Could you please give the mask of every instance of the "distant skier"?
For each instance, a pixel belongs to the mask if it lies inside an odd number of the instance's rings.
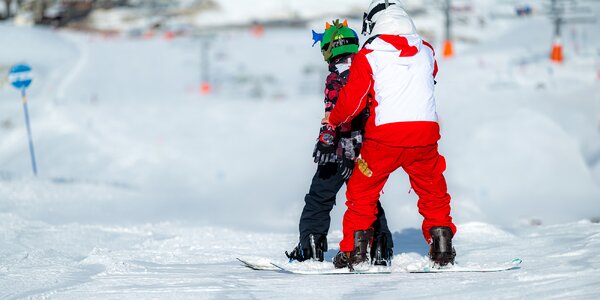
[[[309,192],[305,197],[305,205],[301,216],[299,225],[300,239],[299,243],[290,253],[286,252],[287,257],[291,260],[303,261],[309,259],[323,261],[324,254],[327,250],[327,236],[330,226],[330,213],[336,201],[336,194],[353,172],[356,158],[361,148],[364,123],[368,114],[368,109],[361,109],[354,120],[334,129],[330,126],[323,126],[320,131],[319,138],[313,154],[314,160],[319,165],[312,181]],[[351,62],[359,47],[358,35],[348,27],[345,21],[342,25],[337,19],[331,26],[328,22],[326,30],[321,36],[313,32],[315,43],[319,41],[325,61],[329,64],[330,73],[327,77],[325,87],[325,111],[326,117],[335,106],[339,92],[346,83],[348,78]],[[374,237],[371,253],[372,262],[377,265],[390,265],[393,254],[393,246],[392,237],[387,225],[384,211],[378,203],[378,213],[370,224],[374,229]]]
[[[343,227],[344,238],[340,243],[340,251],[334,259],[334,264],[338,269],[367,261],[366,253],[369,241],[373,235],[372,225],[378,212],[380,193],[390,174],[401,167],[409,174],[411,186],[419,197],[418,204],[419,211],[424,217],[422,228],[425,239],[430,245],[430,259],[439,265],[453,264],[455,255],[452,241],[456,228],[450,215],[450,197],[443,174],[446,164],[444,157],[439,154],[437,142],[440,138],[434,94],[434,87],[437,68],[433,48],[418,35],[412,20],[403,9],[400,1],[373,0],[364,18],[363,33],[373,35],[354,58],[350,72],[349,81],[340,93],[339,98],[327,121],[330,125],[338,127],[353,121],[365,108],[371,98],[370,114],[365,127],[365,139],[358,162],[359,170],[349,180],[347,188],[347,210],[344,216]]]

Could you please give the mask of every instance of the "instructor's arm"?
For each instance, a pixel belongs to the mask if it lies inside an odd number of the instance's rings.
[[[367,95],[372,90],[373,84],[372,70],[365,55],[371,51],[363,49],[355,56],[350,69],[350,74],[348,82],[341,91],[336,105],[329,116],[328,120],[324,118],[324,122],[328,123],[334,126],[338,126],[342,123],[349,122],[365,108],[367,103]]]

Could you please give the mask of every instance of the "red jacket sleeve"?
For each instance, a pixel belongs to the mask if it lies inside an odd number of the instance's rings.
[[[367,96],[374,84],[371,67],[366,57],[370,50],[362,49],[355,57],[350,68],[350,73],[348,82],[341,91],[336,104],[329,117],[329,123],[337,127],[342,123],[349,122],[365,108],[367,104]]]
[[[435,58],[435,51],[432,45],[427,42],[424,39],[422,43],[431,49],[433,54],[434,66],[433,74],[434,80],[436,76],[438,71],[438,66],[437,62]]]

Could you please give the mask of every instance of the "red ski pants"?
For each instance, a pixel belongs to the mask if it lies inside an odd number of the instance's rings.
[[[390,174],[401,166],[409,176],[411,186],[419,197],[418,204],[419,213],[424,217],[422,228],[425,239],[429,244],[431,237],[428,229],[437,226],[448,226],[455,234],[456,228],[450,215],[450,196],[447,192],[447,187],[443,173],[446,167],[445,158],[439,154],[437,144],[423,147],[389,147],[370,140],[366,140],[361,150],[361,156],[367,163],[372,173],[371,177],[367,177],[356,167],[347,185],[346,202],[347,208],[343,220],[343,239],[340,243],[340,250],[346,252],[354,250],[354,231],[359,230],[367,230],[376,219],[377,211],[377,204],[382,190]]]

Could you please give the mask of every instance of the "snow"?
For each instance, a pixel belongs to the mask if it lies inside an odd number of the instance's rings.
[[[247,24],[256,21],[262,21],[282,19],[287,19],[299,17],[306,18],[318,18],[330,14],[334,14],[343,16],[349,14],[356,14],[362,11],[364,1],[358,0],[344,0],[322,1],[315,0],[295,1],[278,1],[260,0],[258,1],[219,1],[217,9],[198,14],[195,19],[195,24],[211,26],[227,24]]]
[[[439,59],[440,70],[436,92],[443,136],[440,147],[448,162],[446,176],[453,201],[453,215],[459,230],[455,240],[459,264],[481,264],[523,259],[522,269],[499,273],[407,274],[404,267],[422,261],[428,249],[419,230],[421,219],[406,177],[401,171],[391,176],[382,199],[396,244],[394,274],[347,277],[331,276],[313,277],[247,270],[235,258],[250,257],[284,262],[283,251],[292,249],[297,239],[297,223],[314,169],[310,156],[322,114],[322,86],[326,67],[318,50],[311,45],[309,29],[268,29],[263,37],[256,37],[246,30],[225,31],[210,38],[211,73],[215,94],[199,95],[201,42],[192,38],[142,40],[114,38],[38,28],[20,28],[0,23],[0,70],[4,74],[13,63],[26,62],[34,67],[35,78],[28,97],[40,177],[32,177],[19,94],[0,75],[0,298],[203,298],[398,298],[427,298],[474,299],[478,298],[595,299],[600,293],[600,251],[600,77],[600,38],[596,24],[574,26],[577,39],[566,39],[564,65],[547,62],[552,30],[547,18],[533,18],[489,21],[484,29],[463,31],[477,41],[459,42],[455,59]],[[334,211],[327,258],[333,258],[339,243],[344,194],[343,188]],[[270,2],[270,6],[321,13],[316,2]],[[440,37],[435,20],[420,16],[416,26],[432,27]],[[483,11],[493,11],[493,1],[484,1]],[[224,16],[236,20],[234,12]],[[597,14],[599,5],[590,3]],[[335,9],[329,3],[322,10]]]
[[[2,283],[3,295],[10,298],[167,298],[278,298],[322,296],[333,299],[374,297],[387,298],[402,292],[411,298],[446,297],[453,299],[478,298],[519,298],[558,299],[563,298],[592,299],[600,292],[597,265],[600,261],[596,250],[600,243],[597,224],[578,222],[552,226],[520,228],[514,232],[508,232],[488,224],[468,223],[458,226],[461,234],[455,241],[460,250],[460,261],[503,261],[511,259],[518,252],[524,261],[520,270],[499,273],[411,274],[399,271],[388,275],[349,277],[302,277],[268,271],[253,271],[240,265],[234,257],[249,255],[280,258],[282,249],[288,246],[293,234],[256,233],[204,227],[190,227],[172,223],[164,223],[129,227],[67,224],[58,226],[28,221],[9,215],[3,215],[2,224]],[[422,261],[423,252],[409,252],[395,256],[395,269]],[[404,246],[400,246],[398,251],[410,251]],[[65,237],[69,237],[69,244],[64,243]],[[352,280],[351,285],[343,279]]]

